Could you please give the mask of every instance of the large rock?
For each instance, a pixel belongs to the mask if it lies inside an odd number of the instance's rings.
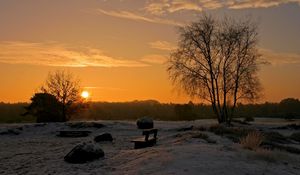
[[[109,133],[104,133],[102,134],[101,134],[95,137],[94,140],[96,142],[108,141],[112,142],[113,140],[113,138],[111,134]]]
[[[154,127],[154,124],[152,119],[148,117],[144,117],[137,120],[137,125],[138,129],[149,129]]]
[[[98,145],[90,143],[83,143],[74,147],[64,158],[65,161],[71,163],[85,163],[105,156],[103,151]]]

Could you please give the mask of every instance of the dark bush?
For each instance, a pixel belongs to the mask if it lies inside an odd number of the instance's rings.
[[[24,114],[25,115],[31,115],[36,116],[36,122],[63,122],[65,121],[61,111],[62,106],[60,102],[56,99],[56,97],[50,94],[46,93],[36,93],[31,99],[32,102],[31,103],[29,106],[25,107],[26,111]]]

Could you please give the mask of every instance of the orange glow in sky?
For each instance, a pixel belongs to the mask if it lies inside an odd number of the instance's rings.
[[[177,46],[178,35],[177,27],[195,20],[199,14],[205,11],[220,18],[225,14],[235,17],[247,16],[251,14],[255,19],[259,19],[259,50],[262,56],[271,63],[260,68],[259,74],[264,90],[262,101],[277,101],[289,97],[300,98],[300,80],[298,76],[300,72],[300,4],[293,1],[272,2],[256,0],[243,2],[236,1],[229,3],[219,0],[213,1],[197,1],[187,0],[180,3],[175,3],[171,0],[167,1],[156,0],[152,1],[142,0],[135,1],[119,0],[89,0],[85,1],[79,0],[42,1],[30,0],[23,1],[15,0],[1,0],[0,5],[0,102],[28,102],[32,96],[42,85],[50,71],[65,69],[71,72],[81,80],[81,86],[93,97],[86,96],[93,101],[125,101],[155,99],[161,102],[186,103],[192,99],[183,94],[178,92],[169,79],[166,69],[166,62],[170,54]]]

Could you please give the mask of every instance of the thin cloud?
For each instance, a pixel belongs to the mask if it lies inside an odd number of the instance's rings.
[[[175,12],[183,10],[185,10],[200,11],[201,13],[202,9],[197,3],[186,1],[175,1],[171,2],[171,5],[169,9],[167,10],[172,13]]]
[[[228,1],[220,0],[151,0],[147,1],[143,7],[135,11],[121,10],[113,10],[97,9],[83,10],[84,12],[93,14],[104,15],[131,20],[159,24],[182,26],[184,23],[169,19],[162,18],[169,14],[172,14],[181,11],[192,11],[201,12],[204,10],[209,10],[223,8],[235,9],[258,8],[265,8],[277,6],[284,4],[293,3],[298,3],[300,6],[300,0],[239,0],[241,1],[233,0],[226,0]]]
[[[96,10],[97,14],[103,14],[109,16],[120,18],[128,19],[130,20],[141,21],[145,22],[161,24],[172,25],[179,26],[183,25],[182,23],[167,19],[157,18],[151,18],[141,15],[132,12],[126,11],[107,11],[102,9],[98,9]]]
[[[144,56],[141,60],[141,61],[152,64],[162,64],[166,63],[168,58],[166,57],[168,56],[161,55],[157,55],[153,54],[155,55],[150,55]]]
[[[293,3],[298,3],[300,6],[300,0],[245,0],[243,1],[230,1],[227,3],[229,8],[233,9],[237,9],[254,8],[266,8],[271,7],[278,6],[282,4]]]
[[[276,66],[290,64],[295,64],[300,65],[300,54],[292,53],[278,53],[271,50],[265,49],[260,49],[260,53],[262,54],[262,57],[273,65]]]
[[[147,12],[151,14],[158,15],[162,15],[168,13],[172,13],[183,10],[202,11],[202,8],[199,6],[200,4],[196,2],[188,1],[180,1],[161,0],[157,0],[149,2],[144,9]]]
[[[162,50],[168,51],[172,51],[172,50],[176,49],[176,46],[169,42],[165,41],[153,41],[155,42],[150,42],[149,44],[151,48]]]
[[[61,44],[55,42],[37,43],[17,41],[10,41],[8,42],[0,42],[0,63],[17,64],[41,65],[46,66],[52,66],[75,67],[89,67],[87,66],[96,67],[140,67],[149,66],[146,64],[141,62],[128,59],[116,58],[111,57],[106,55],[100,50],[92,48],[81,48],[80,50]]]
[[[163,0],[159,1],[154,1],[153,3],[153,1],[146,5],[147,6],[143,9],[147,12],[151,14],[157,15],[161,15],[165,13],[166,13],[167,10],[170,6],[169,2],[167,1],[169,0]]]
[[[214,0],[206,0],[204,1],[200,1],[202,2],[201,7],[204,9],[211,9],[209,10],[213,9],[216,9],[224,7],[226,4],[224,1]]]
[[[220,0],[150,0],[152,1],[148,2],[144,8],[145,11],[151,14],[156,15],[164,15],[170,13],[174,13],[180,11],[196,11],[200,12],[206,9],[210,10],[212,9],[227,8],[234,9],[257,8],[266,8],[271,7],[278,6],[282,4],[293,3],[298,3],[300,6],[300,0],[238,0],[240,1],[234,0],[226,0],[228,1]]]

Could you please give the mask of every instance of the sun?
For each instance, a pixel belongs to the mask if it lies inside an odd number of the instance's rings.
[[[88,91],[82,91],[81,96],[81,97],[85,99],[89,98],[90,95]]]

